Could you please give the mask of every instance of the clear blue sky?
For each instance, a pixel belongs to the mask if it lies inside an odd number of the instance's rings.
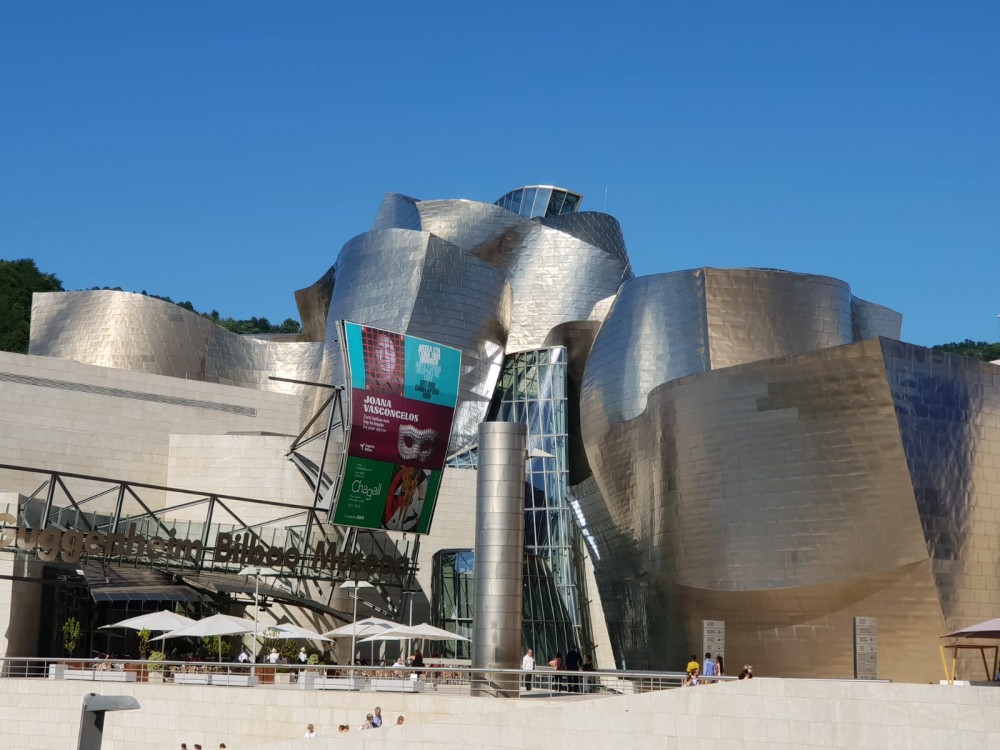
[[[1000,2],[697,1],[569,3],[73,2],[6,0],[0,8],[0,258],[30,257],[72,290],[106,285],[164,295],[233,317],[298,318],[292,293],[322,276],[346,241],[367,229],[384,193],[394,191],[425,199],[462,197],[488,201],[521,184],[555,183],[584,193],[584,209],[609,211],[621,221],[637,274],[701,267],[759,266],[830,275],[850,282],[855,294],[904,313],[903,340],[927,345],[968,338],[997,341],[1000,306]]]

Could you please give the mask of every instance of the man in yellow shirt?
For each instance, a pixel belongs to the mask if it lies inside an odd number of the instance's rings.
[[[689,675],[693,669],[696,673],[700,673],[700,665],[696,655],[692,653],[690,660],[687,665],[685,670]]]

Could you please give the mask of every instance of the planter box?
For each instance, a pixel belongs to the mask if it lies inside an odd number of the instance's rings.
[[[295,682],[296,675],[292,673],[276,673],[274,677],[274,683],[277,684],[289,685]]]
[[[63,678],[67,680],[80,680],[93,681],[95,672],[93,669],[66,669],[63,674]]]
[[[256,680],[251,674],[211,674],[211,684],[216,685],[246,687],[250,687],[256,685]]]
[[[320,679],[316,673],[303,672],[299,674],[298,683],[299,690],[305,690],[314,689],[318,679]]]
[[[68,680],[75,680],[109,682],[136,682],[136,673],[130,672],[115,670],[95,670],[91,669],[83,670],[67,669],[63,671],[62,678]]]
[[[398,679],[373,679],[371,682],[372,689],[376,691],[389,692],[422,692],[424,688],[425,684],[422,680]]]
[[[68,667],[63,664],[50,664],[48,670],[48,679],[64,679]]]
[[[161,670],[152,670],[147,672],[146,678],[149,683],[157,683],[161,684],[164,683],[164,672]]]
[[[173,674],[173,680],[175,684],[184,684],[205,685],[209,684],[211,675],[207,673],[186,673],[181,672]]]
[[[362,683],[361,679],[340,677],[330,678],[321,678],[317,677],[314,682],[315,689],[324,690],[343,690],[356,691],[361,689]]]

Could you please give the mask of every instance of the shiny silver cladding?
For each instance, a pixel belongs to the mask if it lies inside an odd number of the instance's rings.
[[[1000,381],[994,367],[878,337],[855,343],[855,336],[900,332],[899,314],[853,297],[847,284],[827,278],[773,271],[703,269],[630,281],[623,287],[592,348],[583,380],[582,432],[595,479],[574,489],[600,548],[599,580],[616,649],[630,667],[675,667],[684,645],[698,647],[702,619],[726,620],[727,657],[786,675],[846,677],[852,673],[853,616],[877,617],[881,631],[894,634],[879,645],[879,675],[898,680],[934,680],[937,637],[951,628],[993,616],[1000,604],[997,570],[1000,560],[1000,490],[993,459],[1000,454]]]
[[[87,364],[285,393],[299,393],[299,386],[269,380],[270,376],[309,380],[318,374],[322,351],[321,344],[302,341],[298,336],[258,338],[235,334],[218,326],[210,320],[171,303],[143,295],[113,290],[96,290],[79,292],[36,293],[33,298],[29,354],[67,359]]]
[[[463,360],[459,399],[449,453],[474,445],[500,371],[511,311],[510,286],[501,272],[451,243],[429,233],[403,229],[379,229],[362,234],[344,245],[336,263],[336,280],[331,299],[325,343],[322,376],[325,382],[344,383],[343,366],[337,329],[333,322],[345,319],[426,339],[462,350]]]

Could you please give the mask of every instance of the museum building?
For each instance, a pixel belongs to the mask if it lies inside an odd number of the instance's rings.
[[[131,613],[171,606],[193,613],[257,611],[263,624],[288,619],[323,631],[352,619],[353,592],[339,583],[365,581],[361,611],[403,621],[411,616],[471,637],[478,430],[484,420],[526,424],[524,644],[546,659],[575,645],[599,667],[675,670],[704,646],[705,622],[723,623],[728,664],[752,661],[759,673],[848,678],[854,673],[854,618],[874,618],[878,632],[878,677],[912,681],[935,679],[939,636],[1000,611],[1000,368],[900,342],[902,315],[854,296],[847,283],[827,277],[767,269],[695,269],[635,278],[618,221],[603,213],[580,211],[582,196],[553,186],[527,186],[492,203],[386,195],[369,231],[348,241],[325,274],[295,293],[303,333],[290,336],[239,336],[169,302],[114,290],[35,294],[29,355],[0,354],[0,616],[8,620],[0,644],[7,656],[60,656],[59,624],[72,615],[86,624],[86,651],[128,653],[130,636],[98,629]],[[462,366],[448,457],[429,534],[335,526],[328,511],[344,446],[336,387],[346,381],[339,321],[345,319],[460,349]]]

